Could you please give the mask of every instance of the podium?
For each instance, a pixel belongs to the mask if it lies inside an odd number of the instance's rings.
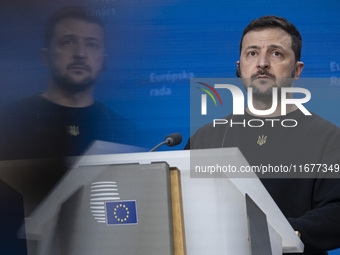
[[[212,178],[208,173],[198,176],[194,174],[193,162],[197,165],[226,165],[242,166],[249,165],[237,148],[225,148],[188,151],[159,152],[85,156],[80,158],[49,195],[26,220],[26,237],[38,241],[38,254],[56,254],[65,247],[67,252],[63,254],[97,254],[176,254],[174,248],[173,227],[170,179],[170,168],[179,168],[182,198],[185,240],[183,254],[241,254],[245,255],[295,253],[303,252],[303,245],[298,237],[255,174],[249,173],[237,178],[224,173]],[[118,212],[125,202],[136,202],[125,205],[131,214],[137,214],[136,219],[128,224],[113,224],[114,207]],[[105,206],[91,204],[91,198],[101,198],[93,193],[93,186],[100,184],[117,186],[118,190],[107,191],[110,187],[102,188],[104,193],[110,193],[111,199],[106,198]],[[129,220],[126,213],[122,216],[118,216],[119,220]],[[128,187],[120,183],[132,180]],[[137,226],[142,228],[138,230],[132,230]],[[126,231],[124,235],[120,236],[121,231]],[[151,211],[146,210],[150,205]],[[93,253],[92,247],[97,253]]]

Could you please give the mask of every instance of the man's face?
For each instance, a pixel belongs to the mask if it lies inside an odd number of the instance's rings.
[[[73,91],[74,92],[81,91],[93,86],[99,77],[105,58],[104,32],[102,27],[97,24],[84,21],[79,19],[67,18],[56,24],[55,28],[54,35],[48,49],[45,49],[44,55],[46,64],[51,70],[52,79],[55,83],[57,85],[65,90]]]
[[[292,86],[293,79],[298,79],[303,69],[303,63],[298,61],[296,63],[294,52],[292,49],[292,40],[290,35],[282,29],[276,28],[267,28],[269,29],[255,30],[251,31],[246,34],[243,39],[240,59],[237,63],[240,67],[243,86],[246,88],[252,87],[254,95],[262,96],[271,95],[272,89],[274,87],[283,87]]]

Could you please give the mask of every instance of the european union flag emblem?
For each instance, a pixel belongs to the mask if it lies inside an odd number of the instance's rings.
[[[136,201],[109,201],[111,202],[106,202],[106,209],[107,221],[108,225],[125,224],[137,224],[137,218]]]

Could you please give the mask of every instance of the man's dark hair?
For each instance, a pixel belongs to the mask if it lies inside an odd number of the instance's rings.
[[[44,33],[44,37],[45,47],[49,47],[52,40],[54,36],[55,30],[56,25],[61,21],[68,18],[72,18],[82,20],[88,22],[97,24],[104,28],[104,25],[101,19],[91,14],[90,10],[82,6],[68,6],[60,9],[51,15],[47,21],[45,27]]]
[[[283,30],[288,33],[291,37],[292,41],[292,49],[294,52],[296,61],[300,61],[301,55],[302,43],[302,39],[300,34],[296,27],[291,23],[289,22],[284,18],[276,16],[269,15],[267,16],[263,16],[257,19],[251,21],[245,29],[244,29],[240,44],[240,53],[241,55],[242,48],[242,44],[244,36],[249,32],[255,30],[260,30],[268,28],[279,28]]]

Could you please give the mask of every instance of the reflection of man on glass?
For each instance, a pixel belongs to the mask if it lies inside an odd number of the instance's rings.
[[[97,17],[88,15],[88,11],[82,7],[65,7],[54,13],[49,19],[45,27],[45,47],[42,52],[44,63],[50,71],[50,75],[47,90],[41,94],[22,99],[1,109],[0,122],[0,160],[32,159],[50,158],[49,160],[19,161],[10,164],[0,161],[0,188],[1,192],[0,203],[0,228],[7,231],[5,241],[9,243],[13,242],[20,250],[24,250],[24,245],[17,239],[16,234],[19,227],[23,222],[23,215],[21,201],[21,195],[25,206],[25,216],[29,215],[67,170],[63,158],[65,156],[73,156],[82,154],[93,140],[100,140],[120,143],[124,143],[122,132],[126,132],[127,123],[125,119],[94,99],[94,87],[104,66],[106,57],[104,28],[101,20]],[[12,216],[11,221],[5,219],[10,212]]]
[[[4,109],[4,114],[0,128],[1,132],[1,143],[0,158],[5,159],[53,157],[58,156],[71,156],[81,154],[93,140],[100,140],[120,142],[121,133],[122,129],[118,129],[125,124],[124,120],[102,104],[94,100],[94,86],[104,66],[106,57],[104,28],[100,19],[94,16],[90,16],[88,11],[81,7],[65,7],[52,15],[47,22],[45,29],[45,47],[42,51],[44,63],[50,70],[50,77],[47,90],[43,93],[20,101]]]
[[[186,149],[214,148],[227,147],[238,147],[252,166],[268,165],[275,166],[282,166],[322,163],[326,164],[330,167],[340,163],[340,131],[336,126],[316,115],[306,116],[294,105],[288,105],[286,109],[287,114],[283,116],[279,100],[277,110],[266,116],[255,116],[247,107],[244,115],[230,115],[225,118],[236,123],[247,122],[252,119],[261,119],[265,124],[261,127],[254,127],[239,125],[216,125],[208,124],[199,129],[189,140]],[[277,87],[279,92],[282,87],[292,86],[292,81],[299,78],[304,65],[300,60],[302,42],[300,34],[296,28],[284,18],[273,16],[264,16],[251,22],[244,30],[240,45],[240,61],[237,61],[237,76],[241,78],[242,83],[245,88],[251,87],[253,91],[253,105],[256,110],[269,110],[272,105],[272,88]],[[305,246],[305,254],[327,254],[323,252],[340,247],[340,181],[336,179],[309,178],[273,179],[268,179],[261,180],[294,229],[301,234],[301,238]],[[297,121],[298,125],[293,128],[286,128],[278,124],[284,119],[292,119]],[[277,124],[272,128],[272,123]]]

